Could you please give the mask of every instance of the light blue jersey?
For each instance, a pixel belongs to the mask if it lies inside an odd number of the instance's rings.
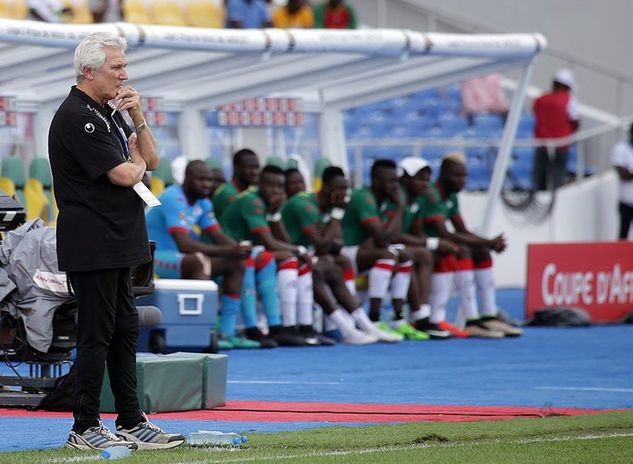
[[[148,210],[146,217],[149,239],[155,241],[157,251],[179,251],[176,243],[171,234],[177,232],[193,235],[195,225],[204,233],[219,229],[219,224],[215,218],[211,201],[207,198],[199,199],[190,205],[180,185],[171,185],[160,196],[161,205]]]

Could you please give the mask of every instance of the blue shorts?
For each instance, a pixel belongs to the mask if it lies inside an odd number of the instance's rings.
[[[161,278],[173,279],[177,279],[181,278],[181,264],[185,255],[177,251],[169,250],[156,250],[154,256],[154,271],[157,276]]]

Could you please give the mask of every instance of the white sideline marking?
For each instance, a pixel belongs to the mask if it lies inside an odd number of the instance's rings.
[[[267,381],[263,380],[259,381],[255,380],[246,380],[242,381],[238,380],[230,380],[226,383],[233,384],[259,384],[282,385],[339,385],[343,382],[313,382],[305,381],[307,382],[297,381]]]
[[[187,461],[179,461],[174,464],[213,464],[236,463],[259,461],[266,461],[289,460],[301,458],[320,457],[332,457],[364,454],[434,448],[438,447],[445,448],[486,445],[499,443],[516,444],[526,444],[552,442],[563,442],[577,440],[590,440],[606,438],[610,438],[633,437],[633,432],[620,433],[598,434],[579,436],[555,437],[550,438],[544,437],[540,437],[512,440],[508,441],[500,439],[486,440],[467,442],[462,441],[457,442],[407,445],[356,449],[341,451],[319,452],[262,457],[262,456],[227,458],[215,460]],[[212,452],[220,451],[223,449],[215,447],[208,450]],[[239,448],[234,448],[235,451],[240,451]]]
[[[56,463],[82,462],[100,460],[102,455],[98,454],[100,455],[80,456],[60,458],[55,458],[45,462]]]
[[[544,386],[539,387],[535,387],[535,389],[542,390],[551,390],[574,391],[591,391],[614,392],[633,393],[633,389],[629,388],[620,388],[598,387],[566,387]]]

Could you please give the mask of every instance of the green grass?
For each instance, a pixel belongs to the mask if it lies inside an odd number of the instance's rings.
[[[142,463],[261,463],[416,463],[420,462],[447,463],[628,463],[633,460],[633,412],[610,413],[570,417],[550,417],[538,419],[522,419],[460,423],[433,423],[429,422],[359,427],[330,427],[292,432],[249,434],[249,444],[229,449],[217,447],[183,447],[172,450],[136,452],[130,457],[117,462],[129,464]],[[39,451],[0,453],[0,463],[37,463],[94,462],[101,459],[96,452],[83,452],[61,449]]]

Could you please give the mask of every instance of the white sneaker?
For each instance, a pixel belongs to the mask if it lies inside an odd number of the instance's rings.
[[[374,335],[354,328],[348,333],[343,336],[343,342],[347,344],[356,345],[363,345],[376,343],[380,340]]]

